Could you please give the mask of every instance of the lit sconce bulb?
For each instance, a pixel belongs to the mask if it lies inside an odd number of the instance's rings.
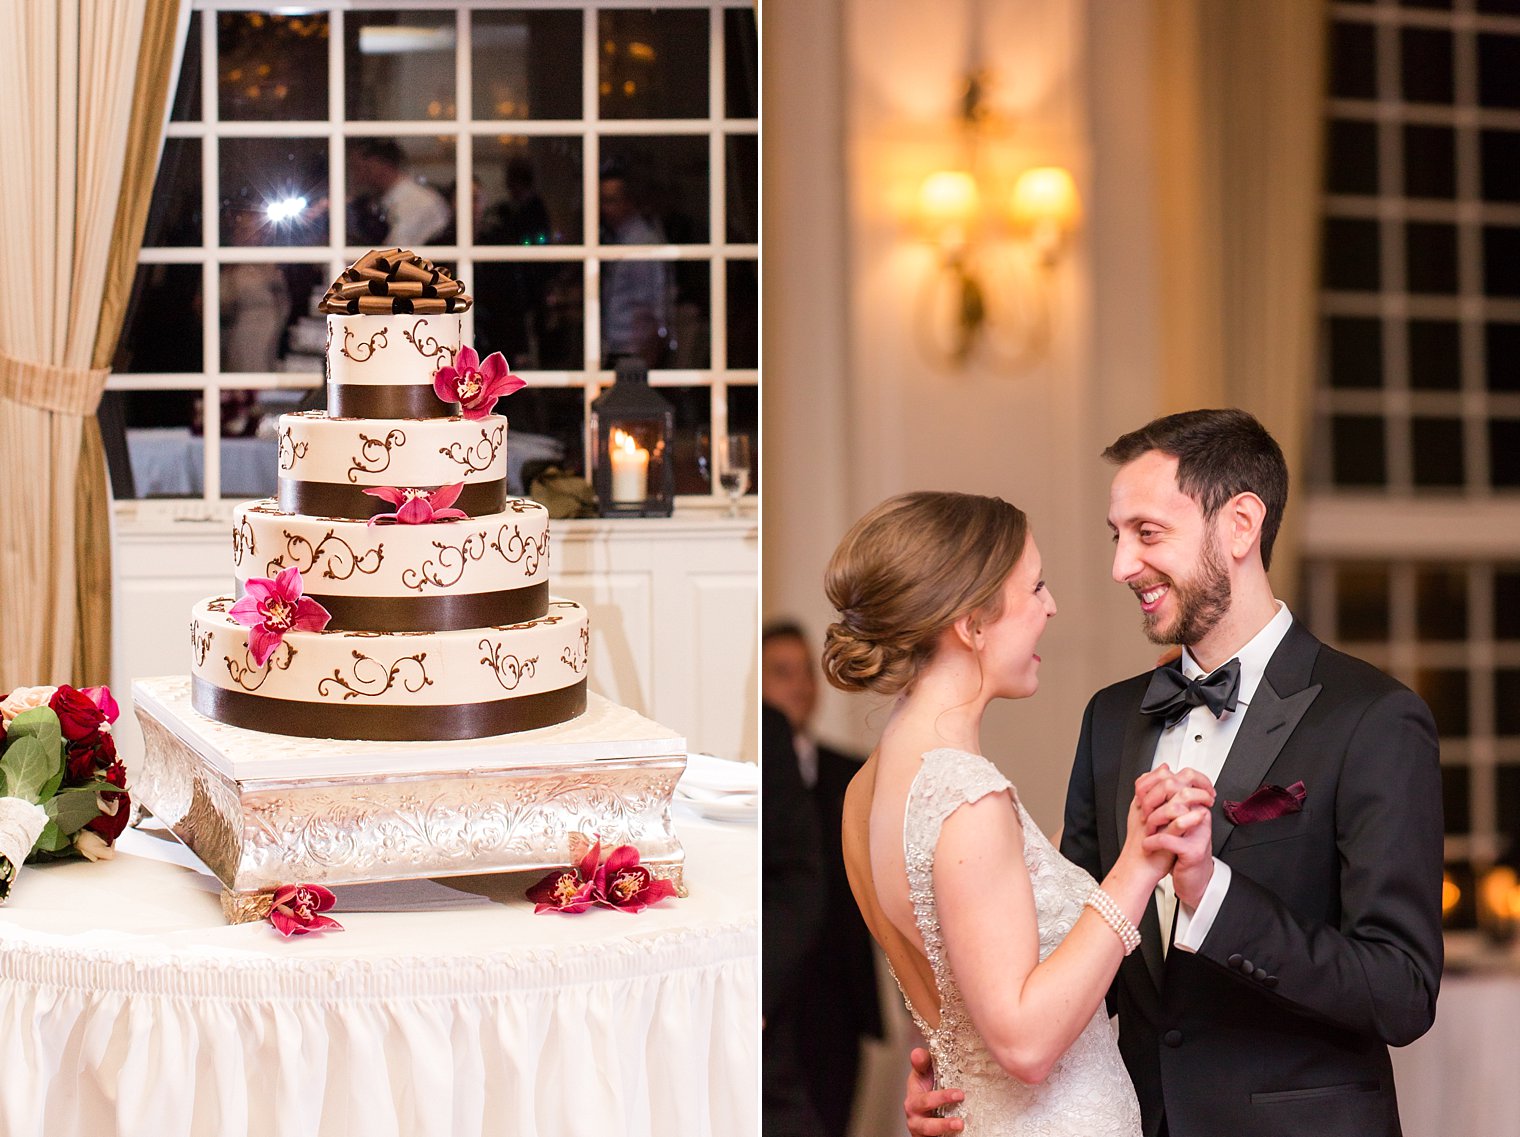
[[[1452,879],[1449,874],[1445,874],[1443,878],[1442,891],[1442,909],[1443,915],[1449,914],[1457,905],[1462,895],[1461,890]]]
[[[1011,198],[1011,219],[1016,229],[1026,234],[1034,246],[1042,263],[1048,265],[1054,262],[1066,235],[1075,228],[1080,212],[1079,198],[1071,174],[1062,167],[1039,167],[1024,171],[1016,181]]]
[[[945,248],[958,248],[965,245],[980,211],[980,194],[976,181],[968,171],[946,170],[933,173],[926,178],[919,191],[919,208],[923,223],[931,235]]]

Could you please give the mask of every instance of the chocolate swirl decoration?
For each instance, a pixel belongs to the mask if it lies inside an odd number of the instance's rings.
[[[499,684],[506,690],[515,690],[525,675],[531,678],[536,674],[537,656],[530,657],[524,660],[513,654],[503,652],[503,645],[483,638],[478,646],[489,654],[481,658],[480,663],[491,669]]]
[[[209,653],[213,634],[211,629],[207,629],[202,633],[199,622],[192,619],[190,626],[191,647],[196,666],[202,666]]]
[[[370,250],[340,274],[327,291],[319,307],[325,313],[341,315],[374,314],[422,315],[462,312],[470,308],[473,300],[447,271],[409,249]]]
[[[360,696],[374,698],[384,694],[400,681],[405,690],[414,694],[433,684],[425,666],[426,652],[404,657],[388,665],[355,649],[352,654],[354,662],[350,669],[351,679],[345,678],[340,670],[334,669],[332,675],[319,681],[317,689],[320,696],[328,697],[332,689],[329,684],[344,689],[341,699],[345,701]],[[403,669],[415,671],[410,678],[402,678]]]
[[[567,665],[574,674],[579,675],[583,673],[587,667],[589,656],[589,628],[582,626],[578,645],[565,648],[560,657],[560,661]]]
[[[305,458],[309,450],[310,442],[305,440],[297,442],[293,439],[293,428],[287,425],[278,435],[278,453],[279,470],[288,471],[294,468],[295,463],[299,460]]]
[[[390,430],[383,439],[371,437],[361,432],[359,436],[361,441],[361,455],[351,457],[351,465],[347,473],[349,483],[357,484],[359,473],[375,474],[388,470],[391,460],[393,447],[405,446],[406,434],[398,428]]]
[[[556,615],[546,615],[526,622],[492,626],[491,630],[504,631],[522,630],[539,626],[552,626],[563,621],[564,617]]]
[[[217,597],[207,602],[207,608],[208,612],[220,614],[226,614],[236,601],[231,597]]]
[[[495,460],[504,440],[505,426],[498,426],[489,432],[484,428],[480,429],[480,441],[467,445],[458,441],[439,449],[440,455],[464,467],[468,473],[479,473],[488,470]]]
[[[516,514],[525,514],[543,507],[533,500],[524,498],[511,498],[506,501],[503,511],[509,510]]]
[[[460,581],[468,564],[483,558],[487,550],[486,533],[482,531],[471,535],[457,546],[438,541],[431,542],[437,553],[436,558],[430,557],[416,568],[409,567],[402,572],[402,582],[405,587],[420,592],[429,584],[442,588],[451,587]]]
[[[388,346],[388,330],[384,328],[379,329],[370,336],[368,340],[355,343],[353,352],[349,351],[350,342],[356,340],[351,328],[344,327],[344,342],[340,349],[340,354],[356,363],[361,364],[373,358],[377,351]]]
[[[266,575],[272,578],[291,565],[298,567],[304,577],[325,559],[322,578],[332,580],[348,580],[356,571],[365,575],[374,575],[382,564],[384,557],[384,544],[359,555],[346,540],[337,536],[335,530],[330,529],[315,545],[302,534],[283,531],[286,544],[285,551],[269,561],[266,567]]]
[[[224,657],[229,675],[243,690],[251,692],[258,690],[274,670],[288,670],[297,654],[296,649],[288,643],[282,641],[261,668],[255,665],[246,650],[243,662],[236,661],[229,656]],[[257,680],[250,685],[248,678],[255,675]]]
[[[255,535],[251,525],[245,516],[233,529],[232,536],[234,567],[240,567],[245,554],[250,556],[257,555]]]
[[[502,524],[495,539],[489,547],[500,554],[506,562],[511,564],[522,563],[527,577],[536,575],[542,562],[547,558],[550,534],[546,530],[539,541],[524,537],[519,527],[513,525],[511,536],[504,538],[508,528]]]
[[[438,360],[438,366],[452,365],[455,353],[454,349],[442,344],[436,337],[424,335],[422,330],[427,324],[426,318],[419,318],[410,331],[403,329],[403,338],[413,346],[421,357]]]

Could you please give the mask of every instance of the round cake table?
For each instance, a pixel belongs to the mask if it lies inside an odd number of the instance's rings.
[[[677,830],[686,850],[687,896],[633,914],[611,911],[536,915],[522,893],[540,874],[508,874],[341,888],[335,915],[347,930],[284,940],[266,923],[225,926],[217,882],[167,833],[149,826],[123,835],[115,861],[27,866],[0,917],[0,1132],[9,1137],[207,1137],[348,1135],[370,1137],[750,1135],[758,1134],[758,836],[755,824],[706,821],[677,807]]]

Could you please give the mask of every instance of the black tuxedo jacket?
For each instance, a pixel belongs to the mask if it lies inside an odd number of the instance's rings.
[[[1119,1014],[1121,1051],[1137,1090],[1147,1137],[1155,1137],[1164,1116],[1170,1137],[1296,1137],[1304,1134],[1382,1137],[1401,1133],[1387,1045],[1407,1045],[1432,1025],[1442,964],[1441,907],[1443,832],[1437,740],[1431,713],[1419,697],[1370,665],[1327,647],[1295,622],[1271,659],[1218,778],[1212,821],[1214,854],[1232,868],[1231,886],[1199,951],[1163,952],[1154,904],[1142,922],[1143,947],[1123,962],[1110,997]],[[1101,880],[1119,855],[1135,779],[1150,768],[1162,725],[1138,710],[1149,674],[1103,689],[1088,704],[1069,789],[1061,851]],[[1301,812],[1236,827],[1221,812],[1225,800],[1242,800],[1264,783],[1287,787],[1302,779],[1308,792]]]

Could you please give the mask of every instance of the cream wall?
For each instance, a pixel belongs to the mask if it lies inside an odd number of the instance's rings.
[[[1134,602],[1108,578],[1109,546],[1104,524],[1108,471],[1097,455],[1114,436],[1149,419],[1159,404],[1153,286],[1158,255],[1151,231],[1146,45],[1150,5],[1128,0],[983,0],[984,62],[994,70],[993,107],[1014,122],[1000,159],[1012,168],[1057,162],[1074,170],[1086,209],[1082,231],[1056,275],[1057,315],[1052,347],[1044,360],[1019,375],[976,366],[959,373],[928,360],[911,332],[918,282],[931,262],[931,250],[914,240],[903,206],[927,171],[956,160],[955,101],[969,56],[968,33],[975,0],[848,0],[839,7],[806,0],[769,0],[763,12],[764,614],[797,616],[819,635],[831,616],[819,584],[831,548],[856,516],[887,495],[914,488],[958,489],[1004,496],[1029,512],[1060,612],[1043,642],[1043,687],[1036,699],[995,707],[984,732],[984,747],[1016,782],[1037,820],[1052,834],[1059,826],[1066,779],[1085,701],[1097,687],[1148,666],[1156,652],[1140,635]],[[865,750],[885,713],[830,690],[822,713],[821,734]]]

